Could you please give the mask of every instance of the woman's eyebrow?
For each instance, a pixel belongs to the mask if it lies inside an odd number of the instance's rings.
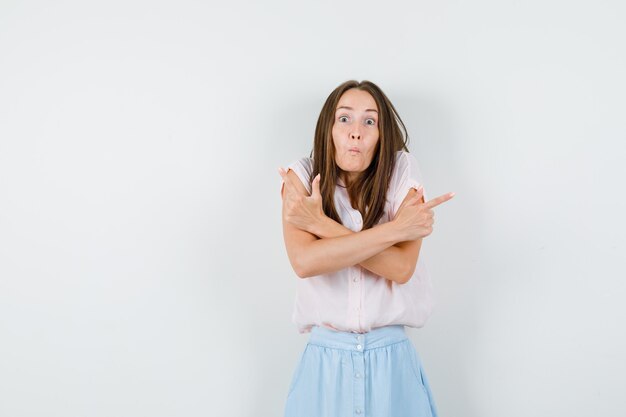
[[[353,108],[346,106],[341,106],[336,109],[337,110],[344,108],[350,110],[354,110]],[[378,113],[378,111],[374,109],[368,109],[364,110],[367,112],[369,111]]]

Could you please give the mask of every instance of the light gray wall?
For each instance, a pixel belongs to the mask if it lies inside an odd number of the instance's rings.
[[[281,229],[278,167],[310,152],[316,119],[328,93],[345,79],[371,79],[387,93],[405,121],[431,197],[455,191],[455,198],[437,209],[434,230],[423,246],[437,297],[437,307],[425,328],[408,330],[425,365],[442,417],[620,416],[624,414],[626,294],[624,275],[624,153],[626,101],[625,5],[618,1],[425,1],[272,2],[126,1],[0,2],[0,416],[21,416],[281,416],[291,374],[306,340],[290,321],[296,280],[285,253]]]

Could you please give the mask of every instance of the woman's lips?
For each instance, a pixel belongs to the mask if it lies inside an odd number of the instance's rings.
[[[351,152],[361,152],[356,148],[352,148],[348,150]]]

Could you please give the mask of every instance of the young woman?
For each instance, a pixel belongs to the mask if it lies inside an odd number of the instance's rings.
[[[435,404],[419,355],[405,332],[405,326],[417,328],[424,325],[432,310],[431,282],[423,261],[418,259],[423,238],[432,233],[433,207],[451,199],[455,193],[449,193],[427,201],[416,159],[408,152],[406,128],[386,95],[373,82],[352,80],[341,84],[328,96],[317,122],[312,155],[290,163],[287,170],[280,168],[284,242],[291,265],[299,277],[292,319],[300,332],[311,334],[293,375],[286,402],[284,417],[403,417],[438,416]]]

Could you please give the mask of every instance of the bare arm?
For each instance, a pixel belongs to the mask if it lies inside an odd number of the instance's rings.
[[[402,284],[406,283],[414,273],[422,242],[422,238],[410,241],[398,242],[375,255],[361,262],[361,266],[377,275],[381,276],[392,281]],[[314,234],[322,239],[358,233],[351,230],[332,219],[325,217],[323,222],[316,227]],[[404,201],[406,201],[416,194],[416,190],[411,188]],[[421,201],[424,201],[423,196]],[[374,228],[381,226],[377,225]]]
[[[380,226],[357,233],[330,238],[321,239],[311,233],[299,229],[286,221],[283,215],[283,233],[289,258],[294,270],[299,277],[305,278],[326,273],[334,272],[341,269],[358,264],[394,244],[398,241],[398,233],[391,223],[386,223]]]
[[[396,225],[392,222],[384,223],[360,232],[353,232],[342,225],[329,219],[317,227],[315,233],[302,230],[286,221],[283,215],[283,231],[289,259],[297,275],[302,278],[335,271],[353,265],[360,264],[375,273],[393,281],[404,283],[412,276],[421,244],[421,238],[410,241],[401,241]],[[288,171],[289,182],[295,185],[298,194],[305,196],[309,194],[295,173]],[[283,214],[285,213],[285,201],[283,197]],[[284,197],[284,189],[280,192]]]

